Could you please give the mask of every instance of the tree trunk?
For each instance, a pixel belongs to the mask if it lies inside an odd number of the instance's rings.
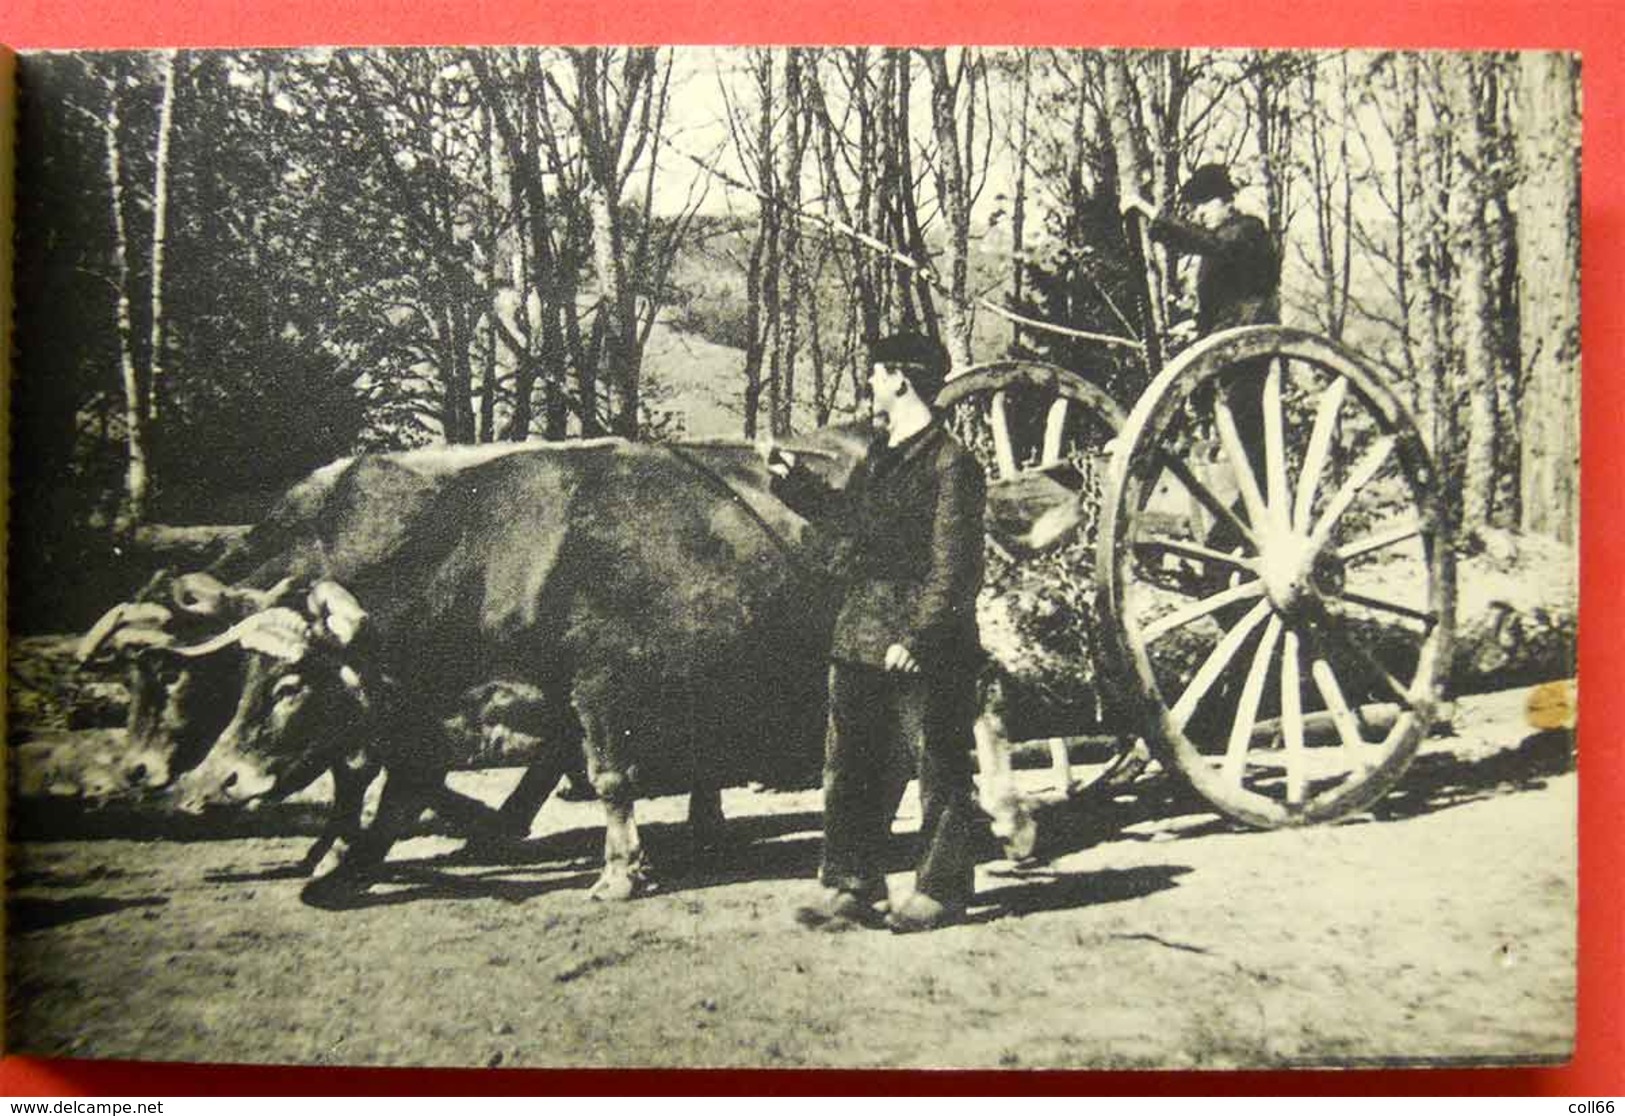
[[[1493,153],[1486,130],[1481,101],[1486,60],[1471,55],[1458,58],[1453,88],[1462,170],[1453,202],[1452,214],[1459,266],[1459,326],[1463,368],[1463,385],[1467,394],[1467,422],[1462,491],[1462,530],[1473,535],[1492,523],[1496,457],[1496,359],[1493,268],[1486,216],[1489,163]]]
[[[799,355],[799,299],[802,281],[802,267],[798,217],[801,201],[800,181],[802,172],[803,140],[801,120],[804,109],[801,56],[796,48],[789,48],[785,58],[783,111],[786,124],[779,187],[783,200],[780,239],[784,278],[775,339],[779,348],[780,390],[774,421],[775,434],[788,434],[792,431],[796,392],[796,368]]]
[[[950,74],[944,48],[922,51],[931,80],[932,121],[936,142],[935,182],[948,226],[944,238],[944,267],[950,292],[942,311],[945,344],[952,364],[962,368],[974,363],[971,342],[972,321],[968,307],[968,265],[973,151],[960,140],[958,84],[963,81],[967,95],[967,122],[975,121],[976,62],[962,57],[958,81]]]
[[[919,217],[912,160],[912,75],[909,50],[893,48],[889,53],[895,80],[891,115],[892,145],[895,172],[891,177],[895,243],[901,246],[903,252],[922,262],[930,258]],[[930,284],[924,275],[898,264],[896,271],[901,304],[900,327],[920,331],[934,338],[941,337],[939,316]]]
[[[163,372],[163,329],[165,321],[163,302],[164,263],[168,221],[170,153],[174,111],[177,51],[167,50],[160,53],[160,68],[162,89],[156,142],[153,198],[153,231],[150,286],[150,326],[147,418],[154,424],[158,423],[160,390]]]
[[[1293,122],[1290,96],[1297,60],[1294,55],[1273,51],[1257,51],[1250,54],[1248,60],[1251,101],[1249,106],[1257,139],[1268,230],[1279,253],[1283,245],[1291,209]]]
[[[1401,52],[1395,56],[1395,87],[1399,104],[1400,118],[1397,146],[1395,198],[1395,292],[1399,306],[1401,343],[1406,382],[1412,394],[1409,401],[1425,432],[1430,430],[1435,399],[1423,389],[1417,347],[1422,330],[1418,327],[1417,297],[1423,265],[1421,248],[1427,243],[1422,229],[1413,227],[1424,212],[1419,137],[1419,89],[1415,54]]]
[[[1133,130],[1132,100],[1135,96],[1126,53],[1119,50],[1110,52],[1106,60],[1105,87],[1107,111],[1117,172],[1117,198],[1139,193],[1144,177],[1140,147]],[[1152,245],[1143,221],[1131,219],[1130,253],[1144,277],[1144,289],[1140,296],[1144,337],[1144,358],[1148,374],[1154,376],[1160,369],[1163,357],[1162,346],[1166,330],[1166,320],[1161,300],[1158,296],[1156,275],[1152,268]]]
[[[105,167],[109,185],[113,236],[113,258],[115,298],[115,318],[124,400],[124,416],[127,457],[124,500],[119,513],[119,528],[126,531],[145,521],[150,485],[146,384],[138,369],[134,349],[134,327],[129,286],[131,278],[129,237],[124,214],[124,188],[119,133],[122,121],[117,81],[113,79],[106,84],[108,107],[103,122]]]
[[[1573,542],[1579,525],[1580,191],[1579,63],[1577,56],[1554,53],[1519,54],[1517,104],[1520,144],[1520,178],[1517,190],[1520,328],[1525,359],[1520,429],[1522,526],[1527,530]]]
[[[1020,104],[1017,140],[1014,153],[1015,177],[1012,194],[1011,225],[1012,259],[1010,266],[1010,306],[1019,310],[1024,303],[1026,206],[1027,198],[1027,177],[1031,143],[1032,52],[1023,50],[1020,55]],[[1011,336],[1007,351],[1010,356],[1021,351],[1021,325],[1012,323]]]
[[[744,436],[755,440],[759,431],[767,339],[770,322],[764,322],[768,290],[764,272],[771,269],[772,245],[776,238],[777,220],[774,204],[772,148],[773,92],[773,54],[764,48],[757,54],[754,65],[759,100],[756,136],[756,157],[755,172],[758,201],[757,236],[752,244],[746,272],[746,307],[743,404]],[[767,427],[773,430],[773,416],[770,411]]]

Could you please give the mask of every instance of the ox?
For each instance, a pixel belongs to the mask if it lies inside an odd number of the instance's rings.
[[[768,476],[750,445],[662,446],[613,443],[566,446],[493,460],[449,475],[394,544],[339,576],[316,580],[297,607],[273,606],[242,620],[194,653],[248,652],[240,702],[208,758],[181,779],[176,792],[195,799],[243,801],[284,792],[361,744],[388,772],[376,819],[364,836],[336,843],[309,886],[312,897],[361,882],[450,769],[523,763],[556,779],[560,755],[490,755],[458,745],[437,728],[462,695],[481,684],[519,685],[538,695],[558,734],[583,736],[588,775],[606,811],[605,863],[592,895],[627,899],[650,882],[632,807],[637,796],[688,789],[693,823],[711,820],[718,787],[751,779],[781,781],[790,767],[815,772],[821,756],[824,665],[835,603],[819,571],[819,535],[768,492]],[[865,444],[857,431],[833,429],[805,448],[840,472]]]
[[[247,659],[242,653],[208,653],[212,643],[242,620],[298,596],[289,587],[378,562],[397,546],[447,478],[461,470],[507,454],[535,448],[524,444],[444,448],[344,459],[317,470],[286,492],[263,522],[229,548],[208,570],[179,576],[161,572],[134,599],[111,608],[80,642],[80,664],[111,664],[123,670],[130,697],[127,719],[128,741],[124,770],[127,782],[139,791],[161,789],[201,762],[238,707]],[[486,687],[468,694],[455,722],[466,732],[502,735],[535,731],[535,703],[523,689]],[[378,769],[353,749],[334,762],[335,808],[328,829],[306,860],[316,864],[338,833],[354,830],[363,794]],[[442,814],[492,835],[524,828],[552,786],[528,778],[493,823],[480,806],[444,793],[436,804]]]

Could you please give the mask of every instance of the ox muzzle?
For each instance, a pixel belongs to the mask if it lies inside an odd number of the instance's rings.
[[[339,741],[332,725],[345,719],[334,715],[333,697],[349,704],[349,712],[370,710],[371,701],[360,671],[348,661],[350,648],[366,624],[366,614],[353,595],[335,582],[318,582],[306,595],[304,611],[276,605],[249,616],[202,643],[172,649],[179,656],[199,659],[237,648],[251,656],[235,713],[210,750],[209,758],[174,786],[176,807],[194,811],[218,803],[242,803],[279,795],[303,785],[321,769]],[[289,688],[310,706],[290,714],[281,701]]]

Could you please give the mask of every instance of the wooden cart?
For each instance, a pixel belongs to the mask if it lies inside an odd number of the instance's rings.
[[[1073,791],[1118,783],[1152,756],[1226,816],[1264,828],[1314,823],[1360,810],[1393,787],[1431,726],[1450,655],[1450,551],[1444,540],[1440,485],[1416,424],[1393,391],[1360,357],[1333,341],[1289,327],[1252,326],[1213,335],[1187,349],[1165,367],[1126,415],[1099,387],[1075,373],[1035,361],[1005,361],[968,368],[951,378],[936,401],[988,462],[990,537],[1002,558],[1018,563],[1091,539],[1101,687],[1129,721],[1100,760],[1072,773]]]

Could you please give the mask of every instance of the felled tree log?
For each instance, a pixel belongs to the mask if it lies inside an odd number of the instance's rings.
[[[1093,549],[1078,540],[1055,552],[1012,563],[1003,553],[989,553],[989,583],[977,606],[984,644],[1001,679],[1000,710],[1013,740],[1108,732],[1121,728],[1134,713],[1123,705],[1129,688],[1113,658],[1113,637],[1095,604]],[[1458,594],[1454,642],[1446,688],[1453,695],[1479,693],[1572,676],[1576,668],[1577,562],[1572,548],[1545,538],[1487,531],[1457,563]],[[1350,618],[1350,633],[1361,646],[1403,678],[1414,665],[1414,638],[1391,626]],[[1214,631],[1193,630],[1166,634],[1158,650],[1173,661],[1183,656],[1192,671],[1213,643]]]

